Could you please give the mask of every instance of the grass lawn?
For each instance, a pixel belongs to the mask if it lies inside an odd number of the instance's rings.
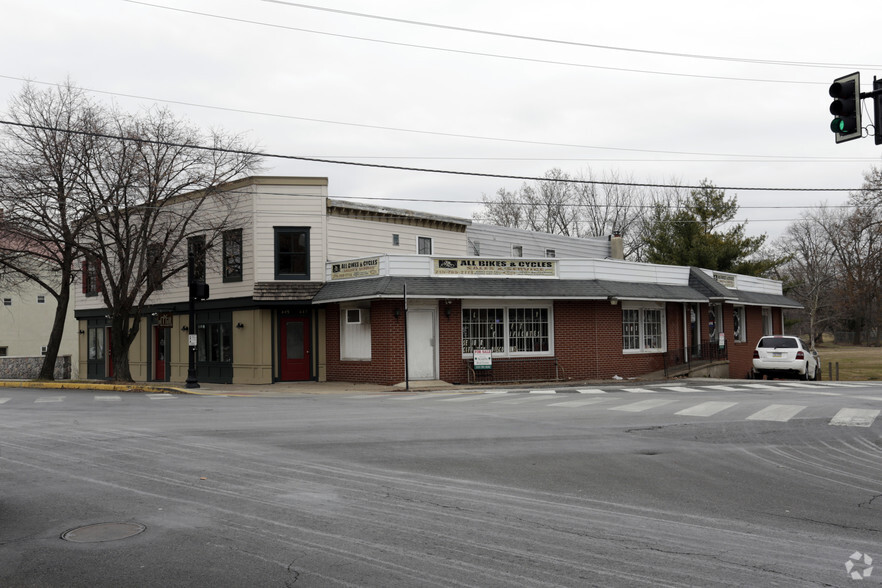
[[[817,346],[823,373],[822,380],[830,380],[828,364],[833,363],[833,380],[836,376],[836,363],[839,362],[839,380],[850,381],[882,380],[882,348],[876,347],[866,347],[839,345],[825,343]]]

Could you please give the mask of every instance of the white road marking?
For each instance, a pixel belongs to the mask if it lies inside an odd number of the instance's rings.
[[[732,402],[708,401],[680,411],[674,414],[680,415],[705,417],[713,415],[736,405],[738,403]]]
[[[0,398],[0,404],[3,404],[9,401],[11,399],[9,398]]]
[[[626,392],[633,393],[652,393],[652,394],[656,393],[656,391],[644,388],[623,388]]]
[[[724,391],[742,391],[742,389],[724,385],[710,385],[703,387],[710,389]]]
[[[528,396],[519,396],[513,399],[499,400],[494,399],[493,404],[519,404],[534,401],[548,400],[548,398],[542,395]]]
[[[66,396],[54,396],[52,397],[39,397],[33,402],[38,403],[48,403],[63,402]]]
[[[491,389],[487,390],[484,390],[483,393],[486,394],[505,394],[509,393],[509,390],[503,389]]]
[[[664,386],[660,388],[668,391],[681,392],[687,392],[691,393],[698,392],[702,392],[702,390],[697,388],[693,388],[682,386]]]
[[[780,386],[799,388],[815,388],[818,386],[815,384],[800,382],[778,382],[777,384]]]
[[[577,389],[577,392],[581,394],[606,394],[607,392],[601,389],[595,388],[586,388],[582,389]]]
[[[747,417],[746,420],[756,420],[769,421],[784,422],[788,421],[807,407],[796,405],[783,405],[773,404]]]
[[[350,399],[361,399],[382,398],[392,396],[391,394],[361,394],[359,395],[347,396],[343,398]],[[156,394],[158,395],[148,395],[151,396],[171,396],[169,395],[162,395]]]
[[[752,383],[745,383],[740,386],[751,389],[759,389],[776,390],[780,387],[766,384]]]
[[[421,400],[432,399],[437,400],[441,398],[451,396],[458,395],[458,393],[446,393],[442,394],[434,393],[429,394],[418,394],[403,396],[395,396],[390,399],[393,400],[400,401]]]
[[[171,394],[147,394],[147,397],[152,400],[163,399],[172,399],[176,398],[176,396]]]
[[[557,394],[556,390],[553,389],[549,390],[544,389],[540,390],[530,390],[529,393],[532,394]]]
[[[93,400],[100,401],[121,401],[121,397],[120,396],[110,395],[96,395]]]
[[[859,409],[843,408],[830,420],[829,424],[836,426],[870,427],[880,414],[880,410]]]
[[[476,400],[485,399],[484,395],[479,395],[465,395],[463,396],[459,395],[455,397],[441,398],[437,400],[440,402],[444,401],[449,402],[459,402],[472,401]]]
[[[632,412],[641,412],[650,409],[659,407],[677,401],[673,399],[651,399],[616,407],[611,407],[609,410]]]
[[[821,384],[824,386],[841,387],[864,387],[869,385],[869,383],[857,382],[835,382],[825,381]]]
[[[563,406],[572,407],[576,407],[585,406],[602,402],[605,400],[603,399],[593,398],[595,399],[589,399],[573,400],[561,402],[553,403],[546,405],[548,406],[565,407]]]

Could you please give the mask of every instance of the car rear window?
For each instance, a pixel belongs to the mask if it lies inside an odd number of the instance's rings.
[[[771,338],[763,338],[758,342],[758,347],[763,348],[798,348],[798,344],[796,339],[780,337],[773,337]]]

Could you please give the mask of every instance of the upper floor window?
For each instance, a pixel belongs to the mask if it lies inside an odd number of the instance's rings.
[[[206,279],[206,241],[203,235],[188,238],[188,283],[204,283]]]
[[[417,237],[417,253],[421,255],[432,255],[433,249],[432,238],[428,237]]]
[[[309,256],[309,227],[275,227],[275,279],[282,280],[306,280],[310,279]]]
[[[511,252],[512,250],[512,257],[514,257],[518,258],[523,257],[523,246],[519,245],[512,245]]]
[[[8,347],[4,346],[2,347],[0,347],[0,357],[4,357],[8,355]]]
[[[556,251],[553,249],[546,249],[545,252],[545,257],[548,258],[555,258],[556,256]]]
[[[233,282],[242,281],[243,269],[242,228],[223,232],[223,282]]]
[[[147,246],[146,253],[146,259],[147,283],[148,287],[154,290],[161,290],[163,285],[162,276],[162,245],[159,243],[152,243]]]
[[[12,299],[10,298],[3,298],[3,305],[6,306],[12,306]]]
[[[82,292],[87,296],[95,296],[101,291],[102,287],[100,272],[100,265],[96,259],[88,257],[82,262]]]
[[[400,238],[399,234],[392,234],[392,245],[395,246],[399,246],[400,242]]]
[[[37,303],[40,304],[45,304],[45,295],[37,295]]]

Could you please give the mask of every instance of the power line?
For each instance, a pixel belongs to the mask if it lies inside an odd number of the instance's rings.
[[[767,65],[825,68],[840,68],[844,67],[867,68],[882,68],[882,65],[867,65],[779,60],[771,60],[673,52],[604,45],[541,37],[530,36],[426,22],[316,6],[282,0],[259,0],[267,3],[364,18],[417,26],[529,41],[633,53],[685,58]],[[123,1],[135,3],[135,0],[123,0]]]
[[[134,142],[180,148],[204,150],[221,153],[244,155],[319,163],[389,170],[461,176],[519,180],[526,181],[549,181],[547,177],[513,175],[426,168],[398,166],[361,162],[346,161],[232,149],[123,136],[95,132],[66,129],[4,120],[0,120],[0,124],[47,131],[60,132],[84,136]],[[559,183],[659,188],[703,189],[705,185],[686,185],[577,179],[552,179]],[[820,188],[712,186],[716,189],[726,191],[816,192],[851,192],[860,190],[852,188]]]
[[[560,66],[644,74],[731,81],[741,81],[763,83],[777,83],[811,85],[828,85],[828,82],[737,77],[628,68],[542,59],[441,47],[409,43],[322,31],[221,15],[161,5],[135,0],[120,0],[127,3],[221,20],[279,29],[394,46],[500,59]]]
[[[236,113],[343,126],[415,134],[474,140],[490,141],[541,146],[561,147],[668,155],[682,155],[727,158],[759,158],[765,161],[783,161],[792,160],[794,156],[775,155],[735,154],[660,150],[548,142],[487,136],[462,134],[384,126],[306,117],[210,105],[178,100],[155,98],[141,95],[86,88],[80,89],[98,94],[164,103]],[[44,85],[60,87],[57,83],[45,82],[0,74],[0,78]],[[853,161],[853,158],[805,157],[804,161]],[[867,159],[864,161],[875,161],[875,159]]]

